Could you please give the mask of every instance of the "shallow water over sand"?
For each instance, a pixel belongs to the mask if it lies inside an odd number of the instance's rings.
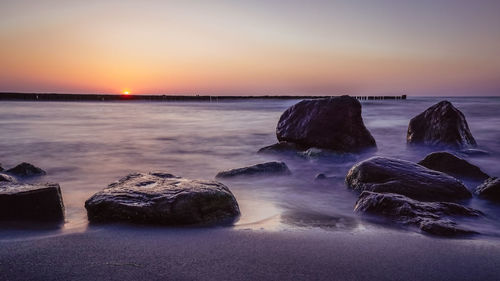
[[[94,193],[130,172],[160,170],[190,178],[212,179],[218,171],[274,160],[285,161],[293,174],[287,177],[255,178],[242,178],[221,181],[227,184],[238,200],[242,214],[235,228],[281,229],[316,228],[332,230],[355,230],[375,227],[352,211],[358,195],[346,188],[343,180],[346,173],[353,164],[374,154],[415,161],[422,159],[429,151],[407,148],[405,141],[407,125],[411,118],[444,98],[411,98],[405,101],[362,101],[364,122],[378,143],[378,151],[372,154],[341,158],[334,156],[319,158],[304,158],[287,155],[265,155],[256,153],[259,148],[276,142],[275,127],[282,112],[297,100],[252,100],[213,103],[179,102],[0,102],[0,163],[7,168],[24,161],[32,163],[46,170],[49,174],[40,180],[61,183],[66,210],[66,220],[62,232],[86,228],[87,222],[84,201]],[[500,176],[500,110],[500,98],[449,98],[466,116],[470,128],[480,148],[491,152],[490,157],[467,157],[469,161],[479,166],[491,176]],[[460,222],[465,226],[483,233],[475,239],[500,235],[500,205],[491,203],[474,198],[465,204],[481,210],[487,215],[482,219],[467,219]],[[313,180],[319,172],[335,178],[320,182]],[[477,183],[466,183],[472,191]]]

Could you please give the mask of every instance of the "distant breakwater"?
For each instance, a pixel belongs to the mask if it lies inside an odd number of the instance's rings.
[[[198,101],[213,102],[233,100],[260,99],[314,99],[332,97],[330,96],[292,96],[288,95],[280,96],[275,95],[253,96],[222,96],[200,95],[120,95],[98,94],[73,94],[51,93],[0,93],[0,101]],[[359,100],[404,100],[408,97],[405,95],[398,96],[353,96]]]

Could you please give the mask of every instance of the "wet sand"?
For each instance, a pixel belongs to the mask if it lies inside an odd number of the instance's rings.
[[[232,228],[190,228],[186,229],[156,228],[117,225],[92,227],[82,233],[23,239],[4,239],[0,241],[0,280],[7,280],[498,280],[500,273],[500,240],[440,239],[413,233],[390,230],[350,232],[342,231],[326,231],[312,229],[274,232],[255,230],[239,230]]]

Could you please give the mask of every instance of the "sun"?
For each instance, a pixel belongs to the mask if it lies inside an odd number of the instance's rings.
[[[130,91],[129,90],[125,90],[121,93],[123,93],[123,95],[130,95]]]

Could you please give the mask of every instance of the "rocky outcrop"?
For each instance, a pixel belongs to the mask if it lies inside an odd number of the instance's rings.
[[[487,199],[500,202],[500,178],[494,177],[488,179],[476,188],[475,193],[481,198]]]
[[[407,143],[431,146],[452,148],[457,149],[472,147],[476,147],[476,142],[471,133],[464,115],[448,101],[441,101],[426,110],[422,113],[411,119],[408,127],[407,136]]]
[[[25,184],[9,182],[2,182],[0,185],[0,220],[18,220],[41,221],[62,221],[64,218],[64,207],[60,187],[58,184],[51,183],[43,184]]]
[[[6,174],[0,173],[0,182],[16,182],[15,178],[13,178],[13,177]]]
[[[470,163],[465,160],[447,152],[435,152],[426,156],[422,161],[417,163],[421,165],[430,169],[446,173],[454,177],[462,179],[481,180],[481,181],[489,178],[489,176],[485,173],[478,167]]]
[[[37,167],[29,163],[24,162],[6,171],[9,174],[18,177],[28,177],[41,176],[46,174],[46,172],[40,168]]]
[[[309,100],[304,100],[287,109],[281,116],[277,126],[276,132],[278,140],[294,144],[304,150],[313,147],[327,149],[340,152],[355,152],[376,147],[375,140],[365,126],[361,114],[361,104],[357,99],[347,96]]]
[[[373,157],[354,165],[349,171],[346,177],[346,183],[350,188],[360,192],[365,191],[370,191],[382,193],[392,193],[401,194],[416,200],[431,201],[453,201],[471,198],[472,196],[465,186],[458,180],[446,174],[428,169],[415,163],[403,160],[381,157]]]
[[[229,178],[243,176],[262,176],[283,175],[287,175],[291,174],[291,173],[287,166],[284,162],[265,162],[267,163],[256,164],[256,165],[219,172],[216,176],[216,178]]]
[[[101,222],[122,221],[144,224],[177,225],[198,224],[208,224],[230,222],[237,218],[240,213],[238,204],[234,196],[226,186],[216,181],[204,180],[192,180],[179,177],[166,173],[155,172],[151,173],[137,173],[131,174],[110,185],[102,191],[95,194],[84,203],[90,222]]]
[[[465,207],[458,204],[446,202],[422,202],[411,199],[405,196],[391,193],[378,193],[365,191],[359,196],[354,209],[358,212],[362,212],[380,215],[387,217],[401,224],[418,226],[421,230],[431,234],[445,236],[452,236],[476,233],[473,231],[459,227],[456,223],[447,218],[451,216],[464,216],[475,217],[483,215],[480,211]]]

